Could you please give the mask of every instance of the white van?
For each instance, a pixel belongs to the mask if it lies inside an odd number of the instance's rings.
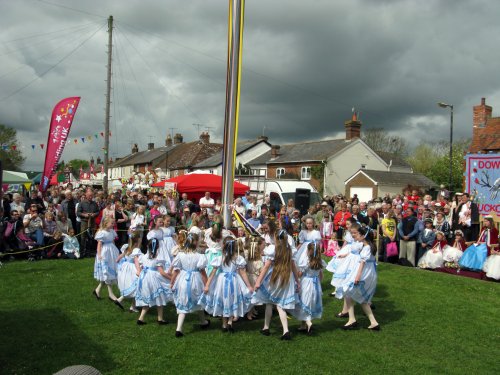
[[[315,188],[309,183],[305,181],[291,180],[269,180],[248,178],[240,178],[240,182],[247,184],[250,188],[251,195],[257,196],[257,204],[263,204],[265,196],[269,196],[271,201],[271,205],[275,208],[277,213],[279,210],[281,205],[286,205],[289,199],[293,199],[297,208],[300,209],[303,215],[311,205],[312,206],[321,201],[321,197]],[[308,196],[309,198],[309,204],[305,205]]]

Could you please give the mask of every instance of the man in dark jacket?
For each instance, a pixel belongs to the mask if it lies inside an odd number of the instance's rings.
[[[93,199],[93,192],[91,189],[87,189],[85,196],[82,200],[78,206],[77,215],[81,220],[81,232],[87,231],[81,235],[81,257],[87,256],[91,254],[91,249],[88,248],[91,242],[89,244],[89,237],[93,237],[95,229],[95,219],[99,212],[99,208],[97,204]]]
[[[409,262],[414,268],[416,262],[416,242],[419,235],[419,229],[418,220],[414,213],[413,207],[408,207],[406,210],[406,215],[398,225],[398,231],[400,238],[400,252],[399,256],[400,262],[405,263]]]

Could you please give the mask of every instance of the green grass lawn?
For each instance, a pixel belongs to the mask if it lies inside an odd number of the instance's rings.
[[[365,329],[345,332],[339,328],[346,322],[333,316],[341,309],[341,301],[327,296],[331,292],[329,272],[324,281],[324,318],[316,322],[317,334],[312,337],[296,334],[299,322],[290,320],[293,341],[280,342],[281,329],[277,314],[273,319],[270,338],[259,335],[262,320],[237,323],[235,335],[221,333],[219,320],[213,319],[210,330],[201,331],[195,327],[196,316],[189,317],[185,324],[185,337],[178,339],[174,337],[176,314],[171,304],[166,308],[166,317],[172,324],[161,326],[155,325],[156,314],[152,310],[147,317],[148,325],[139,327],[135,323],[137,315],[122,311],[106,299],[98,301],[90,294],[96,285],[92,277],[93,259],[78,261],[9,262],[0,269],[0,374],[50,374],[69,365],[90,364],[105,374],[218,374],[227,373],[258,374],[281,373],[296,374],[350,373],[359,374],[388,373],[426,374],[458,373],[481,374],[498,373],[500,356],[500,284],[383,264],[379,266],[379,284],[374,301],[376,307],[375,314],[382,328],[381,332],[371,332]],[[365,327],[369,324],[358,305],[356,309],[360,326]]]

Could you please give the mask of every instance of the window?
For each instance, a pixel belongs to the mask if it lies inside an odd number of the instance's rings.
[[[311,167],[307,166],[301,168],[301,179],[304,180],[310,180],[311,178]]]
[[[276,178],[279,178],[285,175],[285,168],[277,168],[276,171]]]

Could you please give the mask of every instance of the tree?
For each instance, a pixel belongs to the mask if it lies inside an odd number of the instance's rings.
[[[20,170],[25,160],[20,150],[18,141],[17,140],[17,131],[14,129],[4,125],[0,124],[0,159],[2,162],[4,169],[9,170]],[[8,147],[4,151],[4,145]],[[13,145],[15,148],[14,150],[12,147]]]
[[[72,173],[75,174],[79,174],[80,168],[84,169],[88,168],[90,164],[87,160],[79,159],[73,159],[66,163],[63,161],[59,162],[57,167],[57,171],[62,172],[67,167],[69,167]]]
[[[452,150],[452,186],[449,187],[450,160],[449,159],[449,145],[446,141],[430,142],[421,143],[407,160],[412,167],[414,172],[423,174],[438,184],[442,184],[448,187],[449,190],[454,191],[462,188],[463,175],[464,169],[464,162],[463,158],[469,147],[470,143],[470,139],[462,139],[453,143]]]
[[[389,135],[389,134],[385,129],[381,128],[375,128],[373,129],[369,129],[364,132],[363,133],[361,138],[367,145],[375,151],[392,153],[401,156],[408,156],[408,145],[405,139],[401,138],[403,137]]]

